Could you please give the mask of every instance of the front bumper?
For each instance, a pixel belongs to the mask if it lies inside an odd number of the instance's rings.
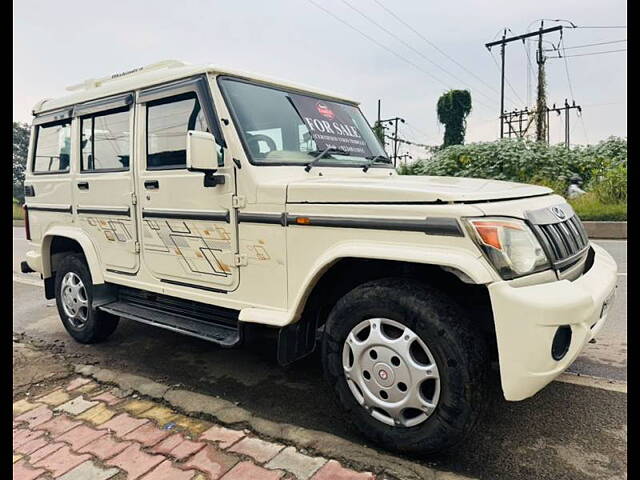
[[[563,280],[531,286],[515,287],[507,281],[494,282],[489,287],[495,325],[502,387],[505,398],[512,401],[521,400],[532,396],[568,368],[581,352],[588,341],[595,337],[606,321],[609,308],[603,309],[604,300],[610,300],[617,283],[617,265],[611,256],[602,248],[595,244],[590,244],[595,252],[592,268],[574,281]],[[551,353],[553,339],[559,326],[571,326],[571,341],[567,353],[558,361],[554,360]]]

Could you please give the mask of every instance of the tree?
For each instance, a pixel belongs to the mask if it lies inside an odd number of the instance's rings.
[[[24,201],[24,182],[28,149],[30,134],[30,128],[27,123],[13,122],[13,196],[23,203]]]
[[[472,110],[472,104],[471,95],[468,90],[449,90],[440,97],[437,104],[437,109],[438,121],[445,125],[444,141],[443,148],[452,145],[463,144],[466,130],[466,118]]]
[[[381,144],[385,146],[384,128],[382,124],[381,124],[376,120],[372,129],[377,138],[379,139]]]

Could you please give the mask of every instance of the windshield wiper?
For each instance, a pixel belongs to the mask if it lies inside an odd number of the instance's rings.
[[[308,162],[305,167],[305,172],[309,172],[314,165],[325,156],[329,154],[349,155],[349,153],[341,149],[329,147],[318,153],[317,151],[308,152],[309,155],[315,155],[312,161]]]
[[[387,157],[383,155],[374,155],[376,156],[371,156],[365,157],[368,161],[363,167],[363,172],[367,172],[370,167],[377,162],[381,161],[384,163],[392,164],[391,160]]]

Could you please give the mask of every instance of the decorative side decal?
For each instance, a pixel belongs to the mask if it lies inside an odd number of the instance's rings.
[[[111,242],[118,242],[125,243],[133,240],[133,237],[130,232],[128,226],[128,221],[106,219],[97,217],[87,217],[86,222],[91,226],[101,231],[106,239]]]
[[[147,220],[143,222],[144,247],[145,251],[167,255],[178,259],[185,272],[227,277],[231,274],[231,267],[223,262],[223,252],[231,250],[231,236],[224,226],[195,221],[159,220]]]

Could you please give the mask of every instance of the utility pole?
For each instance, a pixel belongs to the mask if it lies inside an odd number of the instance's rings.
[[[527,107],[522,110],[514,110],[509,112],[505,112],[503,116],[504,123],[506,127],[508,138],[512,138],[512,133],[518,138],[522,138],[526,135],[534,117]]]
[[[570,147],[570,109],[577,109],[578,113],[581,114],[581,106],[575,104],[575,100],[573,100],[571,106],[568,102],[566,98],[565,101],[564,108],[563,108],[565,116],[565,146],[568,150]]]
[[[565,145],[567,149],[569,149],[570,143],[570,130],[569,125],[570,121],[569,112],[569,105],[567,101],[567,99],[565,99]]]
[[[500,138],[502,139],[504,136],[504,112],[505,114],[504,105],[504,98],[505,76],[505,49],[506,27],[503,32],[501,47],[501,92],[500,115],[501,120],[500,125]]]
[[[490,42],[485,44],[485,47],[490,51],[492,46],[500,45],[501,47],[502,66],[501,73],[501,94],[500,111],[501,133],[501,138],[504,138],[504,122],[505,118],[504,105],[504,93],[505,71],[504,60],[505,62],[505,48],[507,44],[515,41],[520,40],[524,43],[526,38],[537,36],[539,37],[539,47],[538,49],[540,53],[538,59],[542,58],[542,50],[541,43],[543,35],[549,33],[562,30],[563,26],[556,26],[544,29],[541,24],[541,28],[537,31],[511,37],[506,37],[506,29],[505,29],[501,40]],[[539,62],[538,89],[540,94],[540,81],[542,76],[542,85],[544,85],[544,69],[541,71]],[[542,121],[544,124],[544,119]]]
[[[377,118],[373,126],[373,130],[376,136],[377,136],[383,147],[386,151],[386,136],[385,131],[387,128],[382,124],[381,117],[381,100],[378,98]]]
[[[398,152],[398,122],[406,123],[404,119],[399,117],[394,117],[394,118],[382,120],[379,120],[381,126],[384,123],[395,124],[394,130],[393,143],[393,153],[392,160],[395,168],[398,156],[397,154]]]
[[[536,60],[538,67],[538,82],[537,91],[536,110],[538,113],[536,117],[536,140],[541,141],[548,140],[548,129],[547,116],[543,113],[546,108],[546,92],[544,64],[546,59],[542,47],[542,42],[544,22],[542,19],[538,35],[538,48],[536,54]]]

